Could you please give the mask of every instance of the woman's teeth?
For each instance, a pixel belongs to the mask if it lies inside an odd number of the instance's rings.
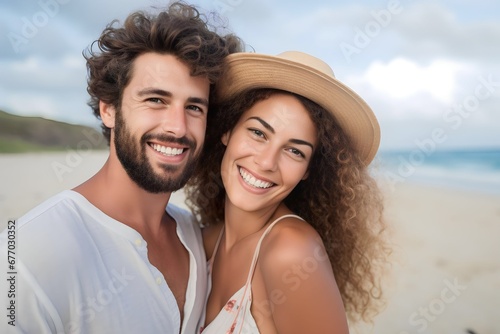
[[[274,184],[272,183],[256,179],[255,177],[245,171],[241,168],[239,170],[240,174],[245,182],[246,183],[251,186],[258,188],[268,188],[270,187]]]

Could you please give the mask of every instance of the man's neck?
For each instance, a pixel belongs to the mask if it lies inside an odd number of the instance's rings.
[[[125,224],[135,229],[144,236],[149,235],[156,235],[161,228],[162,222],[166,221],[166,214],[165,209],[170,197],[171,193],[162,193],[156,194],[150,193],[138,186],[128,175],[119,162],[110,157],[101,169],[90,179],[73,189],[85,197],[96,207],[112,218]]]

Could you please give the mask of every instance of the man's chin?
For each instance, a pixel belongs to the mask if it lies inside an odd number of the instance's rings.
[[[153,190],[149,192],[160,193],[167,193],[176,191],[182,189],[185,185],[189,179],[189,176],[182,172],[173,174],[171,172],[167,177],[164,172],[162,176],[162,174],[155,174],[154,178],[155,178],[153,183],[151,179],[148,189]]]
[[[193,173],[197,162],[191,158],[186,159],[178,164],[171,164],[155,161],[150,157],[149,162],[149,175],[144,175],[142,180],[137,179],[136,182],[141,188],[151,193],[170,193],[179,190],[184,187]]]

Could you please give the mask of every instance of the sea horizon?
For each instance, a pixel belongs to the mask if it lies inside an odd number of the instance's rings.
[[[459,149],[437,150],[433,151],[422,149],[404,150],[400,149],[394,150],[380,150],[375,160],[377,167],[376,175],[393,185],[403,182],[423,184],[455,189],[468,190],[492,194],[500,195],[500,148],[476,148],[474,149]]]

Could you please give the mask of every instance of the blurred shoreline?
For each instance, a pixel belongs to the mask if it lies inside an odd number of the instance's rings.
[[[361,325],[353,333],[386,333],[405,334],[422,333],[467,334],[467,329],[479,334],[496,334],[500,332],[500,325],[498,321],[498,301],[500,297],[500,259],[498,255],[498,238],[500,234],[500,194],[419,184],[408,177],[404,182],[393,184],[382,184],[386,200],[386,212],[394,253],[392,257],[392,271],[385,280],[388,303],[384,311],[375,318],[373,327]],[[107,158],[107,151],[78,152],[69,151],[54,153],[0,154],[0,210],[1,214],[0,229],[4,229],[9,219],[16,219],[51,196],[63,190],[72,188],[86,180],[98,171]],[[184,207],[182,191],[172,196],[172,202]]]
[[[392,183],[410,182],[415,184],[444,187],[453,189],[500,195],[500,148],[487,148],[463,150],[432,150],[419,149],[402,151],[380,151],[376,158],[382,172],[382,178]]]

